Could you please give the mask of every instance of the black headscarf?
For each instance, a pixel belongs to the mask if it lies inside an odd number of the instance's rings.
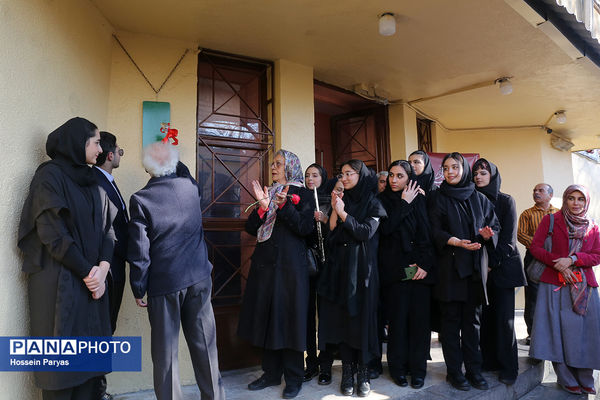
[[[431,164],[430,159],[427,153],[421,150],[418,150],[411,153],[409,157],[413,155],[418,155],[422,157],[424,165],[424,170],[420,175],[416,175],[414,180],[416,180],[418,184],[425,192],[427,194],[435,189],[435,172]]]
[[[317,190],[317,194],[320,206],[330,203],[331,199],[331,192],[335,183],[338,179],[332,180],[328,180],[328,176],[327,172],[324,167],[316,163],[312,163],[314,164],[309,165],[305,171],[305,175],[307,170],[312,167],[316,168],[318,170],[321,177],[321,183]],[[306,185],[306,178],[305,183]]]
[[[380,199],[384,205],[389,215],[390,210],[402,200],[402,194],[405,189],[395,192],[392,190],[388,180],[388,182],[383,192],[378,195]],[[401,168],[406,172],[405,166],[409,167],[408,176],[408,181],[418,181],[412,166],[408,161],[404,160],[398,160],[405,162],[402,164],[395,164],[396,162],[392,163],[392,164],[388,170],[388,173],[392,167],[397,166]],[[389,174],[388,179],[389,181]]]
[[[361,160],[360,163],[359,180],[353,188],[344,190],[344,195],[343,200],[345,204],[345,211],[361,222],[369,211],[369,205],[371,201],[378,194],[377,186],[378,180],[375,171],[369,169]],[[377,217],[385,215],[385,210],[381,209],[382,215],[371,215]]]
[[[475,190],[475,186],[472,180],[472,175],[470,166],[467,160],[461,155],[459,156],[462,160],[463,170],[462,174],[461,179],[456,185],[450,185],[444,180],[440,186],[440,191],[447,196],[455,199],[461,201],[463,201],[470,197],[474,190]],[[451,157],[445,158],[447,159]]]
[[[86,162],[86,154],[85,149],[87,140],[94,136],[97,126],[86,119],[80,117],[76,117],[69,120],[48,135],[46,146],[46,153],[52,159],[51,163],[58,165],[64,173],[81,186],[88,186],[96,182],[92,169]]]
[[[485,195],[491,202],[495,204],[497,200],[500,191],[501,181],[501,177],[497,168],[494,164],[483,158],[481,158],[474,163],[473,167],[473,171],[480,169],[486,169],[490,174],[490,181],[488,185],[484,187],[476,187],[477,190]]]

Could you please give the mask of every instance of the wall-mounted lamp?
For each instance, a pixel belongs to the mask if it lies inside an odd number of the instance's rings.
[[[554,113],[555,118],[557,123],[562,124],[566,123],[567,119],[565,110],[559,110]]]
[[[391,36],[395,34],[396,30],[396,20],[394,14],[390,12],[383,12],[379,17],[379,34],[383,36]]]
[[[504,77],[496,79],[494,83],[499,85],[500,92],[504,95],[508,95],[512,93],[513,92],[513,88],[509,77]]]

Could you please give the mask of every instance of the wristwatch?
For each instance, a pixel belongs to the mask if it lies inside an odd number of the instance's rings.
[[[572,265],[576,265],[575,264],[577,260],[578,259],[576,255],[571,255],[570,257],[572,261]]]

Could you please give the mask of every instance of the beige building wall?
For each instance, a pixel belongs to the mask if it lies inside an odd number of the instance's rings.
[[[127,203],[131,195],[143,187],[150,178],[141,165],[142,139],[142,101],[170,102],[171,126],[178,130],[179,148],[182,160],[195,174],[196,160],[197,43],[174,40],[140,34],[119,31],[115,34],[156,89],[161,85],[186,49],[190,50],[158,95],[154,92],[115,40],[112,40],[112,54],[111,77],[109,85],[108,115],[106,128],[117,136],[117,143],[126,150],[120,166],[113,174]],[[138,308],[127,282],[115,335],[121,336],[142,336],[142,372],[119,372],[108,375],[109,393],[130,392],[145,389],[152,389],[152,364],[150,352],[150,329],[146,309]],[[180,335],[180,347],[179,356],[182,384],[191,384],[195,383],[189,355],[183,335]]]
[[[402,159],[406,160],[410,153],[418,149],[418,138],[416,120],[416,112],[404,104],[397,104],[388,106],[388,115],[390,138],[390,161]]]
[[[29,333],[26,280],[21,270],[21,257],[16,246],[17,232],[21,209],[34,171],[41,162],[48,159],[45,154],[45,142],[48,134],[71,117],[78,116],[87,118],[102,128],[106,125],[111,55],[111,27],[89,2],[76,0],[47,1],[37,0],[6,0],[0,3],[0,33],[2,52],[0,61],[0,115],[2,134],[2,150],[0,184],[3,190],[0,205],[0,254],[2,258],[0,271],[0,335],[25,336]],[[1,399],[28,400],[41,398],[39,390],[34,387],[32,373],[5,373],[0,373]]]
[[[276,150],[283,149],[294,152],[300,159],[303,170],[309,165],[315,162],[314,100],[313,68],[285,60],[276,60],[275,65],[275,78],[274,87]]]
[[[597,184],[600,179],[600,164],[576,153],[572,153],[572,161],[573,167],[574,183],[581,184],[587,187],[587,188],[590,193],[591,200],[587,215],[596,221],[596,223],[600,223],[600,186]]]

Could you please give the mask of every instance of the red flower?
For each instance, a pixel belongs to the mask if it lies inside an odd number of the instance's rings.
[[[300,201],[300,196],[296,194],[292,194],[292,195],[288,197],[291,197],[292,204],[297,205]]]

